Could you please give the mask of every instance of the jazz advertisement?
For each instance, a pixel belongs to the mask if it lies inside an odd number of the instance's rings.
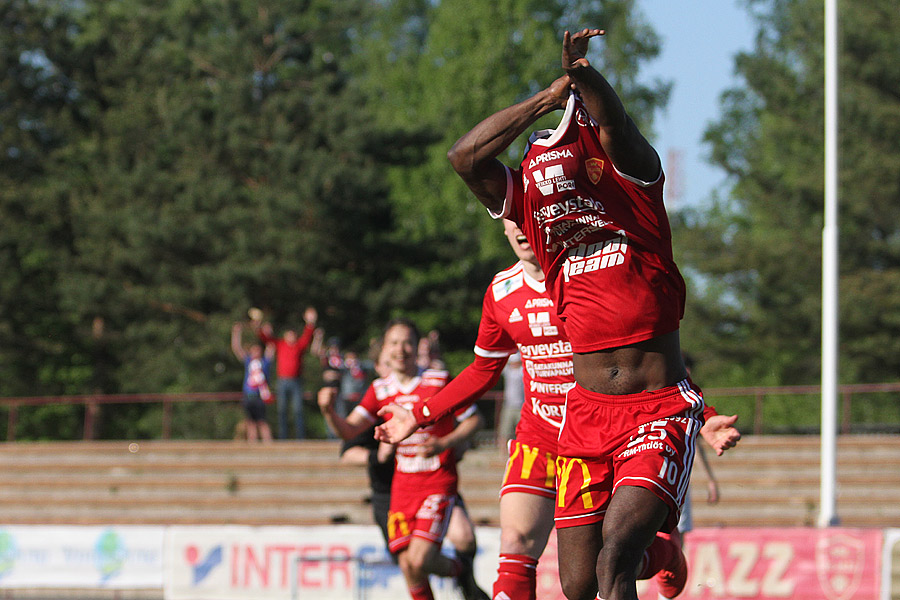
[[[679,599],[692,600],[888,600],[890,596],[881,596],[883,537],[881,530],[838,528],[825,529],[797,528],[703,528],[687,533],[684,550],[689,566],[687,583]],[[558,586],[555,539],[550,542],[538,568],[538,598],[545,600],[566,600]],[[657,589],[652,579],[638,582],[638,593],[640,598],[657,598]]]

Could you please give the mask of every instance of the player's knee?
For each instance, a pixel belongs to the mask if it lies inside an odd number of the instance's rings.
[[[535,543],[528,534],[516,529],[507,527],[501,529],[500,544],[501,552],[515,554],[529,554]]]
[[[634,538],[622,536],[613,536],[609,539],[605,539],[603,548],[598,559],[597,568],[597,580],[610,580],[621,577],[633,578],[643,556],[644,546],[640,544],[636,544]]]
[[[476,550],[476,540],[474,532],[471,528],[458,528],[452,531],[448,531],[446,538],[451,543],[458,553],[473,554]]]
[[[404,575],[407,580],[416,580],[421,579],[424,573],[424,564],[423,557],[415,554],[412,554],[408,551],[404,551],[399,557],[399,566]]]
[[[560,572],[560,583],[563,593],[567,600],[595,600],[597,592],[597,580],[590,571],[574,570],[566,573]]]

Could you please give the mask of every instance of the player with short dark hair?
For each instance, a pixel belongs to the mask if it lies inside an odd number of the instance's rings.
[[[637,599],[635,581],[646,550],[658,532],[674,528],[690,475],[696,437],[704,421],[702,393],[688,379],[681,355],[678,330],[685,299],[685,285],[673,259],[670,229],[663,201],[664,178],[660,158],[635,125],[612,86],[586,57],[589,39],[605,33],[597,28],[564,33],[562,55],[563,75],[529,99],[495,113],[459,139],[447,155],[456,171],[493,216],[513,220],[527,236],[546,277],[548,290],[572,343],[575,386],[567,393],[566,418],[560,434],[556,518],[560,551],[560,574],[563,591],[570,600]],[[533,133],[520,168],[510,170],[496,158],[540,117],[560,109],[565,110],[557,129]],[[672,598],[683,589],[687,570],[679,567],[660,583],[666,596]],[[735,435],[723,435],[724,443],[734,445]]]

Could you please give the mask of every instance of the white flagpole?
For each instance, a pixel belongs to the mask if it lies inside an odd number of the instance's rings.
[[[825,196],[823,238],[822,279],[821,435],[820,495],[819,528],[838,524],[836,510],[836,466],[839,320],[838,315],[838,274],[839,270],[838,237],[838,31],[837,0],[825,0]]]

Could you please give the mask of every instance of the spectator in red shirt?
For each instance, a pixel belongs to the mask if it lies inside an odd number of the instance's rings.
[[[273,336],[272,326],[268,323],[263,324],[261,320],[253,320],[253,327],[262,344],[274,344],[276,352],[275,356],[277,380],[276,387],[276,405],[278,420],[278,439],[288,439],[288,404],[293,412],[296,439],[305,439],[303,396],[304,392],[303,377],[303,357],[312,342],[318,315],[315,308],[309,306],[304,313],[305,326],[302,335],[298,336],[297,331],[293,329],[286,330],[280,339]]]

